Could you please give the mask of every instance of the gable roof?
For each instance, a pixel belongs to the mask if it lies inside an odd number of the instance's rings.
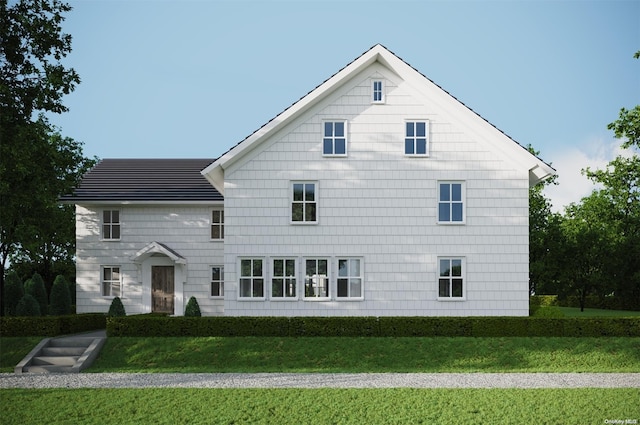
[[[357,58],[279,114],[221,156],[201,172],[219,192],[224,195],[224,170],[241,158],[269,136],[280,130],[285,125],[311,108],[352,77],[372,64],[378,62],[396,73],[422,94],[435,100],[442,109],[439,112],[452,118],[466,117],[473,133],[494,146],[496,151],[529,171],[530,187],[556,173],[554,169],[496,127],[386,48],[380,44],[376,44]]]
[[[174,263],[183,265],[187,264],[186,258],[165,244],[155,241],[142,248],[136,254],[130,258],[135,263],[140,264],[146,259],[152,256],[157,254],[164,255],[170,258]]]
[[[64,202],[79,203],[140,202],[222,202],[224,197],[201,175],[201,170],[214,161],[213,159],[103,159],[83,177],[82,181],[72,194],[63,196],[59,199]]]

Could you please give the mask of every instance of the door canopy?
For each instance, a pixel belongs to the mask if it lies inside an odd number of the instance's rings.
[[[187,263],[186,259],[181,255],[177,252],[166,245],[160,242],[154,241],[146,246],[142,249],[137,252],[131,259],[135,263],[140,264],[150,257],[158,254],[163,255],[171,259],[175,264],[186,265]]]

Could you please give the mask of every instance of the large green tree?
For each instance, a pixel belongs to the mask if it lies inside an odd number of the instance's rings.
[[[67,68],[60,62],[71,50],[71,36],[62,32],[61,23],[71,6],[58,0],[19,0],[8,7],[7,0],[0,0],[0,159],[0,264],[0,297],[3,293],[5,271],[9,259],[32,258],[39,256],[53,258],[59,255],[50,253],[68,244],[68,240],[61,241],[56,237],[68,231],[69,220],[73,220],[72,212],[67,208],[58,207],[57,198],[70,189],[91,162],[83,158],[81,144],[61,135],[44,117],[44,112],[59,113],[67,111],[61,99],[73,90],[80,81],[77,73],[71,68]],[[0,315],[3,311],[4,296],[0,300]]]

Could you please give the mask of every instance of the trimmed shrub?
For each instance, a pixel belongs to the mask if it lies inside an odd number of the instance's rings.
[[[41,276],[36,272],[25,284],[25,294],[29,294],[35,298],[39,305],[40,309],[40,314],[44,316],[47,315],[48,305],[48,298],[44,282]]]
[[[69,292],[69,288],[67,280],[62,275],[58,275],[55,279],[52,287],[50,299],[51,302],[49,311],[51,315],[66,315],[71,314],[71,298]]]
[[[88,314],[61,316],[29,317],[0,317],[0,334],[4,337],[41,336],[57,336],[67,334],[72,334],[106,328],[106,315],[92,313]]]
[[[126,312],[124,307],[119,297],[115,297],[112,301],[107,315],[110,317],[119,317],[126,316]]]
[[[16,307],[24,295],[24,289],[23,284],[15,271],[11,270],[7,275],[5,279],[4,293],[5,311],[5,315],[10,316],[16,316]]]
[[[29,294],[25,294],[21,299],[16,307],[16,316],[40,316],[41,314],[40,307],[38,302],[33,296]]]
[[[197,300],[193,295],[188,301],[187,305],[186,306],[184,316],[189,317],[201,317],[201,312]]]

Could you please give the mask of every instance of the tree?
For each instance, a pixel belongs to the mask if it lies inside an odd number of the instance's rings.
[[[71,189],[62,187],[75,180],[91,163],[77,160],[82,156],[81,144],[61,136],[43,116],[44,112],[60,113],[67,111],[61,99],[73,90],[80,80],[75,70],[62,66],[61,61],[71,50],[71,36],[62,32],[61,24],[71,7],[59,0],[18,0],[9,7],[6,0],[0,0],[0,112],[0,205],[0,294],[3,294],[5,272],[9,259],[16,255],[30,258],[37,256],[52,259],[59,255],[50,247],[60,245],[47,227],[67,228],[60,220],[69,220],[68,206],[63,216],[57,215],[57,198]],[[0,297],[0,314],[4,313],[4,297]]]
[[[16,308],[16,316],[40,316],[41,313],[38,301],[34,297],[29,294],[25,294],[21,299],[18,304]]]
[[[58,275],[53,284],[50,299],[50,314],[55,315],[66,315],[71,314],[71,297],[69,291],[69,286],[67,281],[62,275]]]
[[[4,291],[5,291],[4,296],[6,301],[5,304],[5,314],[8,316],[16,316],[16,309],[17,305],[21,299],[24,295],[24,289],[23,284],[16,272],[12,271],[8,273],[6,280]]]
[[[38,302],[40,312],[43,316],[47,314],[48,306],[48,298],[43,279],[38,273],[34,273],[31,279],[25,282],[25,294],[31,295]]]

